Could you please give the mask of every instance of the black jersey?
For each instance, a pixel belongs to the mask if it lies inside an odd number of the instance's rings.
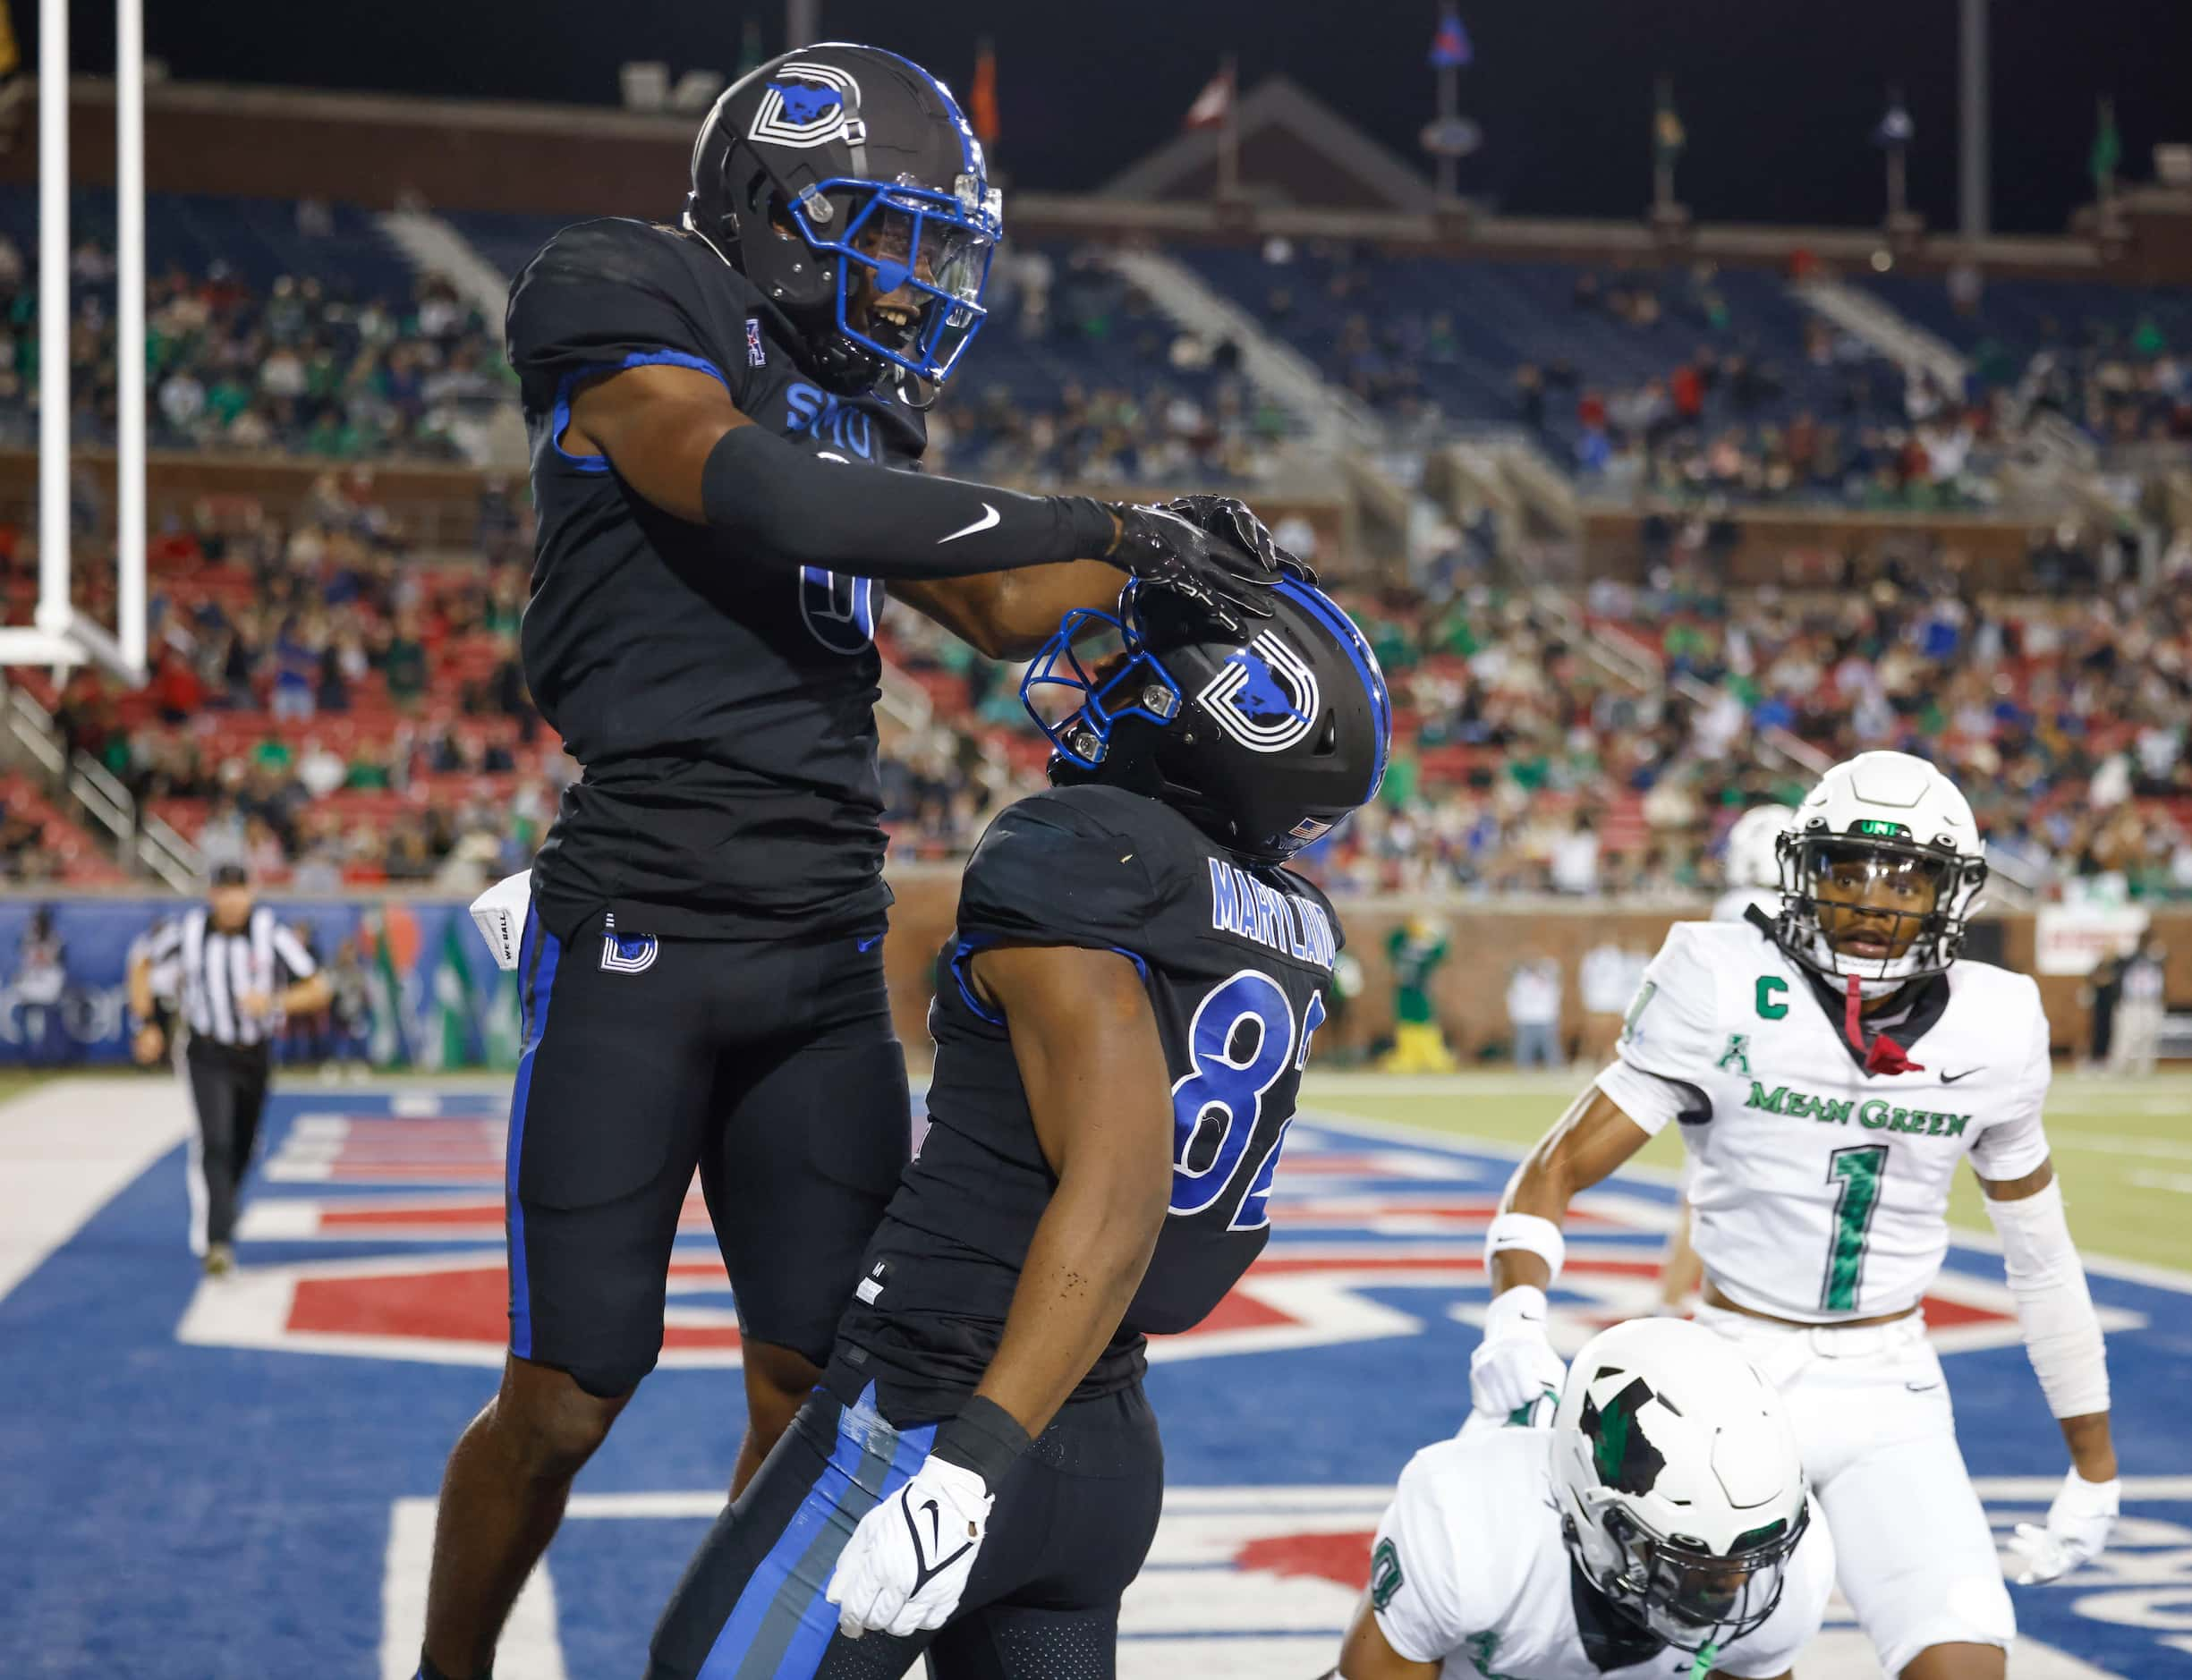
[[[937,1056],[928,1101],[931,1125],[869,1250],[867,1277],[841,1328],[842,1354],[883,1384],[897,1405],[947,1413],[976,1385],[995,1351],[1033,1234],[1057,1184],[1040,1147],[1002,1014],[985,1005],[966,984],[966,959],[990,943],[1048,944],[1115,950],[1134,961],[1150,991],[1173,1083],[1175,1164],[1170,1212],[1145,1277],[1116,1336],[1076,1392],[1083,1397],[1120,1388],[1141,1375],[1144,1336],[1186,1330],[1212,1311],[1262,1250],[1268,1237],[1268,1196],[1341,935],[1329,901],[1309,882],[1281,869],[1244,865],[1165,803],[1110,786],[1089,785],[1040,793],[1016,803],[993,822],[967,867],[962,890],[953,975],[930,1012]]]
[[[567,938],[586,916],[608,908],[633,933],[767,938],[872,921],[887,905],[873,712],[881,668],[871,641],[878,585],[866,579],[743,563],[710,529],[680,521],[640,498],[602,457],[572,456],[561,447],[573,388],[590,375],[664,362],[710,373],[754,422],[819,444],[856,474],[863,466],[912,466],[926,446],[922,414],[881,393],[850,400],[827,392],[798,363],[791,325],[697,235],[631,219],[580,223],[555,235],[513,284],[506,322],[508,355],[520,378],[540,525],[532,590],[523,624],[523,660],[533,699],[586,772],[569,790],[535,867],[535,892],[548,924]]]

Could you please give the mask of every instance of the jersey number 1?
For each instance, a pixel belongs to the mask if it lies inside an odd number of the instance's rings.
[[[1290,1001],[1278,983],[1258,970],[1243,970],[1212,989],[1196,1008],[1187,1036],[1194,1069],[1173,1085],[1176,1128],[1174,1188],[1168,1210],[1175,1214],[1197,1214],[1221,1201],[1258,1133],[1263,1096],[1288,1069],[1305,1066],[1314,1032],[1326,1017],[1321,992],[1310,996],[1298,1046]],[[1290,1113],[1262,1158],[1228,1227],[1257,1230],[1269,1223],[1268,1200]]]
[[[1856,1308],[1869,1228],[1877,1209],[1889,1150],[1885,1144],[1838,1149],[1830,1158],[1829,1183],[1839,1182],[1821,1302],[1822,1311],[1848,1311]]]

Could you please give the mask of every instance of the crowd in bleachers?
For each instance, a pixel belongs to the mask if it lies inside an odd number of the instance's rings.
[[[1256,393],[1240,375],[1238,346],[1182,331],[1088,248],[1035,245],[1007,247],[993,265],[988,322],[930,419],[931,457],[943,470],[1045,486],[1080,483],[1227,484],[1269,480],[1276,468],[1271,448],[1292,427],[1288,415]]]
[[[1382,797],[1311,863],[1338,888],[1675,892],[1707,884],[1718,834],[1739,809],[1800,789],[1805,757],[1890,744],[1924,750],[1958,775],[2010,868],[2138,895],[2192,893],[2192,539],[2180,538],[2145,591],[2070,525],[2035,545],[2031,598],[1989,598],[1923,563],[1817,594],[1729,594],[1710,577],[1711,555],[1645,527],[1649,587],[1600,586],[1570,615],[1502,590],[1481,532],[1407,590],[1355,600],[1395,684],[1399,741]],[[2028,414],[2055,411],[2105,442],[2192,436],[2192,305],[2186,293],[1879,279],[1883,296],[1972,358],[1973,383],[1953,395],[1899,370],[1808,311],[1772,274],[1695,266],[1625,273],[1559,263],[1465,263],[1277,240],[1175,253],[1389,415],[1523,425],[1576,465],[1584,486],[1699,501],[1814,496],[1866,505],[1958,507],[1989,497],[1989,455]],[[356,472],[276,518],[251,505],[208,505],[155,537],[153,683],[133,695],[87,674],[48,700],[68,740],[208,853],[308,887],[394,879],[463,887],[529,858],[574,767],[532,710],[515,648],[531,541],[522,496],[491,486],[466,548],[436,551],[391,517]],[[416,280],[370,218],[336,207],[155,199],[149,337],[155,445],[269,449],[339,458],[452,451],[454,416],[508,395],[495,327],[439,279]],[[1092,250],[1036,242],[1011,246],[996,266],[990,324],[930,419],[935,466],[1028,482],[1268,482],[1290,422],[1241,378],[1237,347],[1181,332]],[[878,634],[896,681],[928,703],[884,720],[886,819],[900,857],[963,851],[999,802],[1039,778],[1044,751],[1020,712],[1014,676],[896,608]],[[112,274],[93,202],[76,263],[76,425],[97,437],[114,420]],[[0,429],[29,428],[37,340],[19,197],[0,197]],[[30,880],[105,867],[93,843],[21,776],[0,790],[0,871]],[[481,250],[514,271],[554,228],[538,218],[455,217]],[[28,546],[0,547],[17,615],[35,592]]]
[[[443,276],[412,275],[390,250],[370,263],[352,260],[373,238],[351,213],[309,202],[280,208],[293,225],[266,229],[273,210],[247,200],[154,199],[147,291],[148,440],[152,447],[299,454],[348,461],[389,456],[457,459],[462,420],[506,399],[510,387],[497,321],[489,322]],[[81,242],[72,256],[74,309],[71,322],[72,431],[79,444],[112,443],[118,403],[114,263],[110,241],[96,234]],[[27,446],[36,426],[38,329],[35,276],[28,269],[31,241],[15,238],[0,215],[0,441]],[[256,253],[257,263],[204,254],[203,225],[210,219],[215,249]]]
[[[1638,692],[1587,659],[1520,600],[1479,586],[1440,605],[1395,598],[1368,608],[1413,751],[1401,751],[1377,810],[1346,831],[1327,867],[1342,885],[1570,892],[1687,890],[1710,883],[1706,857],[1728,822],[1752,802],[1792,802],[1808,778],[1790,738],[1832,759],[1879,747],[1916,751],[1941,764],[1968,793],[1999,863],[2020,880],[2132,899],[2192,895],[2192,540],[2178,542],[2155,585],[2063,597],[1983,595],[1922,567],[1899,567],[1865,587],[1816,594],[1730,593],[1700,573],[1667,570],[1648,588],[1599,584],[1585,602],[1589,632],[1619,639],[1661,677]]]
[[[1480,557],[1448,570],[1434,594],[1404,590],[1347,598],[1370,634],[1395,694],[1397,747],[1381,797],[1308,862],[1333,888],[1677,894],[1709,887],[1723,827],[1750,803],[1795,800],[1809,778],[1803,749],[1829,759],[1889,745],[1933,757],[1968,791],[1998,859],[2019,878],[2144,898],[2192,895],[2192,535],[2172,545],[2153,585],[2109,584],[2079,533],[2046,539],[2077,562],[2084,586],[2068,593],[1994,596],[1972,590],[1949,564],[1920,558],[1816,590],[1729,591],[1712,574],[1709,552],[1670,549],[1641,586],[1601,582],[1563,611],[1497,584]],[[87,673],[50,699],[66,737],[214,860],[241,860],[268,878],[318,889],[387,880],[463,890],[526,863],[575,767],[532,710],[515,650],[530,540],[524,510],[491,488],[474,553],[424,553],[373,503],[367,480],[330,476],[291,522],[225,506],[165,532],[154,553],[155,672],[149,687],[133,695]],[[892,685],[918,702],[884,714],[886,823],[900,859],[964,853],[1000,803],[1039,781],[1046,750],[1020,711],[1015,672],[981,659],[929,622],[894,607],[878,631]],[[11,802],[0,835],[0,867],[35,879],[54,864],[43,816]]]
[[[1866,284],[1890,306],[1965,355],[1971,364],[1973,400],[2006,403],[2013,412],[2052,412],[2083,428],[2097,444],[2192,440],[2192,289],[2094,285],[2028,279],[1984,281],[1968,270],[1941,279],[1897,276],[1870,277]]]

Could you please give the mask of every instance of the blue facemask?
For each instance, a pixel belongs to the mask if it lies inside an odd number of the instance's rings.
[[[1135,625],[1134,585],[1128,585],[1117,615],[1087,608],[1070,613],[1030,664],[1020,688],[1020,697],[1034,723],[1062,758],[1083,769],[1093,770],[1102,761],[1120,719],[1135,717],[1162,725],[1179,715],[1183,692],[1160,659],[1145,646]],[[1088,669],[1074,649],[1075,641],[1083,636],[1100,634],[1107,627],[1119,633],[1125,657],[1118,667],[1100,676]],[[1035,701],[1038,690],[1061,689],[1080,698],[1076,708],[1055,723],[1048,721]]]
[[[834,176],[807,188],[791,206],[791,216],[803,239],[817,254],[838,257],[835,307],[836,327],[846,339],[900,369],[936,384],[947,377],[987,317],[981,301],[998,242],[1002,237],[1001,195],[978,169],[959,175],[951,193],[913,184]],[[878,299],[909,286],[922,301],[912,342],[891,344],[851,325],[847,308],[855,273],[864,268]],[[854,206],[837,225],[845,199]]]

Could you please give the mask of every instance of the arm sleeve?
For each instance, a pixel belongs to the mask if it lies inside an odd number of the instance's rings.
[[[161,923],[152,930],[143,948],[143,954],[149,965],[156,971],[176,961],[180,955],[183,940],[182,922],[178,920]]]
[[[759,425],[735,428],[717,445],[703,468],[702,503],[708,522],[746,557],[787,569],[817,564],[882,581],[939,579],[1102,555],[1113,541],[1114,522],[1103,505],[1086,496],[1031,496],[994,487],[905,471],[864,475],[854,488],[839,476],[846,463],[832,451],[780,437]],[[506,349],[529,410],[561,433],[564,406],[581,379],[641,366],[669,363],[713,375],[742,412],[749,408],[744,363],[719,364],[706,318],[712,310],[690,265],[694,254],[673,233],[636,221],[610,219],[578,224],[552,238],[513,285],[506,321]],[[726,271],[709,278],[718,288],[743,284]]]
[[[289,928],[277,921],[274,926],[271,936],[274,951],[293,981],[308,979],[317,972],[317,966],[310,955]]]
[[[2056,1179],[2032,1196],[2010,1201],[1986,1200],[1984,1206],[2002,1244],[2005,1269],[2030,1362],[2054,1417],[2060,1419],[2109,1411],[2111,1396],[2103,1336],[2080,1259],[2068,1226],[2060,1181]]]
[[[735,428],[715,445],[703,469],[702,502],[709,525],[741,549],[782,565],[820,565],[884,581],[941,579],[1105,555],[1114,540],[1113,517],[1100,503],[1078,496],[1031,496],[983,484],[911,472],[868,473],[851,485],[843,476],[846,465],[831,452],[774,436],[758,425]]]
[[[1717,1015],[1715,976],[1698,946],[1694,924],[1676,923],[1654,957],[1627,1009],[1615,1061],[1597,1076],[1599,1089],[1648,1134],[1657,1134],[1671,1119],[1703,1120],[1712,1117],[1711,1101],[1703,1088],[1683,1075],[1710,1065]]]
[[[1462,1645],[1469,1632],[1455,1531],[1443,1508],[1439,1475],[1427,1452],[1417,1454],[1404,1472],[1373,1541],[1371,1579],[1373,1613],[1389,1645],[1399,1656],[1412,1662],[1439,1663]]]
[[[2035,984],[2027,979],[2025,983],[2031,988],[2033,1025],[2028,1032],[2026,1060],[2006,1113],[1987,1125],[1970,1149],[1973,1167],[1982,1178],[1996,1181],[2017,1180],[2035,1171],[2050,1158],[2042,1115],[2052,1080],[2050,1031]]]

